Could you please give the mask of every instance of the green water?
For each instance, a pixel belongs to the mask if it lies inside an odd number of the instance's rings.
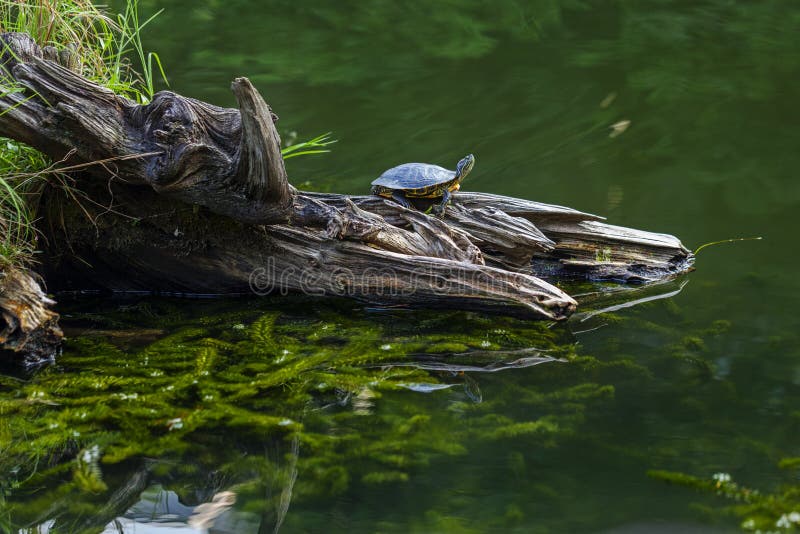
[[[0,528],[10,531],[41,526],[53,532],[100,532],[116,519],[124,532],[150,532],[154,521],[214,532],[422,532],[733,532],[748,517],[771,529],[780,515],[800,508],[797,472],[777,467],[782,459],[800,456],[800,283],[796,275],[800,97],[800,5],[784,1],[628,2],[359,2],[141,1],[144,13],[166,8],[144,34],[167,68],[172,90],[222,105],[234,105],[228,87],[233,76],[249,76],[275,109],[284,138],[306,138],[331,130],[339,141],[331,154],[288,162],[291,182],[312,189],[361,194],[383,169],[409,160],[452,165],[469,151],[479,160],[463,187],[556,203],[604,215],[613,223],[675,234],[690,248],[716,239],[758,235],[765,240],[708,248],[698,258],[695,273],[637,296],[674,295],[599,315],[586,313],[622,302],[618,297],[584,298],[580,316],[557,326],[473,314],[373,310],[348,302],[273,298],[229,301],[129,300],[63,302],[69,340],[57,365],[30,373],[3,367],[0,384]],[[762,510],[730,510],[731,501],[648,475],[653,469],[683,473],[709,481],[715,472],[779,498]],[[610,126],[631,121],[620,134]]]

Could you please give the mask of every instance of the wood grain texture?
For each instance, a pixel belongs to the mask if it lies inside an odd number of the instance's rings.
[[[56,303],[45,295],[38,280],[32,273],[20,268],[3,267],[0,271],[0,347],[22,355],[27,363],[35,363],[52,358],[63,337],[58,325],[58,315],[50,308]]]

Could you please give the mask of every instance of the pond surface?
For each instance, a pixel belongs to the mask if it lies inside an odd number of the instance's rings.
[[[678,235],[689,248],[729,237],[761,236],[765,239],[710,247],[698,255],[696,272],[668,284],[619,297],[607,286],[567,287],[572,293],[606,292],[582,298],[581,314],[564,324],[552,325],[458,312],[372,310],[350,302],[273,298],[220,301],[139,299],[62,302],[69,340],[57,365],[31,372],[5,367],[0,374],[0,528],[13,532],[425,532],[736,532],[748,514],[723,511],[732,501],[665,481],[664,470],[710,481],[716,472],[768,494],[799,479],[777,463],[800,454],[800,290],[797,211],[800,206],[800,105],[800,4],[775,1],[736,4],[728,1],[635,3],[558,1],[334,2],[141,0],[143,13],[166,9],[145,31],[146,44],[161,55],[173,90],[221,105],[234,105],[228,87],[234,76],[249,76],[278,114],[284,139],[305,139],[331,130],[338,141],[330,154],[289,160],[290,181],[306,189],[366,194],[370,181],[388,167],[411,160],[450,166],[471,151],[478,163],[462,187],[566,205],[607,216],[612,223]],[[638,305],[591,314],[627,300],[662,295]]]

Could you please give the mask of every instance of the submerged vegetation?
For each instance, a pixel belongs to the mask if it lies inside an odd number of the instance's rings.
[[[515,320],[500,321],[471,317],[461,328],[436,334],[453,314],[421,316],[418,328],[394,328],[362,319],[346,320],[338,309],[323,309],[313,317],[277,311],[220,313],[203,320],[201,326],[177,316],[171,305],[155,307],[145,302],[116,313],[76,315],[85,322],[107,324],[103,337],[85,336],[73,342],[60,361],[60,368],[44,369],[25,383],[5,376],[3,386],[14,386],[18,395],[0,398],[0,509],[11,529],[36,525],[49,518],[39,516],[42,502],[54,502],[48,511],[63,529],[111,519],[100,513],[103,504],[140,469],[152,480],[185,496],[191,487],[210,495],[223,489],[237,492],[245,510],[256,508],[264,516],[279,508],[279,494],[263,503],[264,480],[287,483],[286,462],[293,462],[298,473],[294,499],[309,499],[346,492],[352,485],[400,484],[440,456],[465,455],[474,443],[530,437],[545,447],[574,432],[590,403],[613,397],[613,387],[585,383],[559,389],[516,390],[517,402],[532,410],[516,419],[493,415],[498,405],[511,399],[482,396],[479,384],[482,372],[496,371],[504,360],[510,369],[528,365],[557,366],[574,357],[574,345],[560,342],[561,332]],[[427,415],[418,413],[397,396],[408,390],[449,396],[454,401],[449,411]],[[154,326],[129,339],[124,321],[145,315]],[[139,336],[155,335],[160,339],[137,348]],[[44,483],[48,492],[33,491]]]
[[[62,530],[95,532],[126,511],[176,498],[189,510],[218,496],[236,495],[226,514],[254,531],[285,522],[289,529],[319,530],[326,524],[320,508],[343,518],[336,530],[354,529],[372,509],[386,529],[398,531],[412,524],[419,531],[485,531],[489,529],[529,532],[536,517],[562,532],[598,526],[589,498],[586,510],[556,519],[560,495],[579,501],[586,498],[585,478],[604,477],[605,470],[629,466],[615,475],[638,485],[647,470],[668,466],[697,467],[680,461],[681,446],[655,442],[644,448],[637,436],[666,427],[678,432],[689,419],[704,418],[732,399],[729,382],[714,379],[715,368],[705,357],[730,326],[722,322],[674,340],[675,332],[645,321],[631,326],[667,342],[668,352],[653,356],[630,354],[632,347],[616,339],[617,357],[600,359],[587,354],[565,327],[456,312],[360,311],[347,302],[311,306],[266,298],[249,306],[209,303],[188,309],[176,302],[147,300],[100,305],[84,302],[68,313],[67,329],[82,335],[68,343],[58,365],[27,376],[0,374],[0,522],[10,531],[53,521]],[[429,501],[420,509],[412,497],[401,505],[386,494],[427,492]],[[731,445],[707,437],[693,445],[719,455]],[[708,419],[711,435],[728,431],[729,421]],[[736,445],[759,456],[759,446],[734,435]],[[598,454],[613,451],[615,466],[597,466]],[[438,488],[466,488],[460,492],[426,490],[433,470]],[[647,407],[631,413],[627,407],[634,398],[646,398]],[[673,401],[680,404],[668,414],[657,407]],[[567,454],[571,465],[561,465],[554,459]],[[498,465],[487,470],[485,458],[494,458]],[[610,525],[617,519],[611,514],[603,520]],[[350,506],[354,499],[369,506]],[[602,321],[619,320],[606,313]]]
[[[710,515],[724,514],[739,519],[741,528],[746,531],[759,532],[800,532],[800,485],[797,481],[797,473],[800,468],[800,458],[786,458],[780,461],[779,466],[792,474],[790,480],[773,492],[763,493],[757,490],[741,486],[734,481],[730,474],[722,472],[713,474],[708,480],[681,473],[666,471],[652,471],[648,474],[656,479],[693,488],[701,492],[718,495],[736,503],[719,509],[702,506],[701,510]]]

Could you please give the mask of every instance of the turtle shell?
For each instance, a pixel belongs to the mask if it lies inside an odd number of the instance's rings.
[[[454,180],[457,172],[432,164],[414,163],[407,163],[392,168],[386,171],[371,184],[375,186],[379,186],[390,189],[412,192],[419,190],[438,190],[442,186]]]

